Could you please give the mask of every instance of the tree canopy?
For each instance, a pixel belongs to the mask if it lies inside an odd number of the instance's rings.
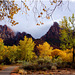
[[[0,59],[4,58],[3,57],[3,54],[2,54],[4,50],[4,44],[2,39],[0,37]]]
[[[65,49],[66,48],[71,48],[69,49],[73,48],[74,45],[75,47],[75,18],[73,13],[71,18],[70,16],[68,19],[64,16],[65,17],[61,20],[63,21],[60,21],[60,24],[61,28],[64,28],[62,29],[60,34],[61,34],[60,40],[62,41],[61,48]]]
[[[38,44],[40,45],[38,46],[37,47],[40,53],[40,57],[44,58],[49,57],[50,59],[51,55],[51,52],[53,48],[54,47],[52,47],[46,42],[44,42],[43,45]]]
[[[69,49],[73,48],[74,49],[73,52],[73,60],[74,62],[75,49],[75,18],[73,13],[71,18],[70,16],[68,19],[64,16],[65,17],[61,20],[63,21],[60,21],[60,25],[62,29],[60,32],[61,36],[60,35],[61,44],[61,48],[64,49]]]
[[[33,38],[27,38],[25,35],[24,40],[25,41],[20,40],[19,45],[20,43],[19,47],[21,50],[21,59],[23,60],[30,61],[33,57],[35,54],[33,51],[34,49],[35,44],[32,39]]]

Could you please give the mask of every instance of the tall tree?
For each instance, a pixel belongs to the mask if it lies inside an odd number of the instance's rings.
[[[43,45],[38,44],[40,45],[36,47],[38,48],[40,55],[40,57],[44,58],[48,57],[51,58],[51,52],[53,48],[54,47],[52,47],[46,42],[44,42]]]
[[[62,29],[60,33],[61,34],[60,38],[61,42],[61,48],[66,49],[66,48],[70,49],[73,48],[73,62],[75,62],[75,18],[73,13],[71,18],[70,16],[67,21],[67,19],[64,15],[64,19],[63,17],[62,21],[60,21],[60,25]]]
[[[7,51],[8,55],[7,53],[7,56],[11,63],[12,61],[12,63],[15,62],[15,60],[16,60],[18,56],[18,51],[20,50],[18,50],[17,46],[13,45],[14,46],[8,46]]]
[[[32,39],[33,38],[27,38],[25,35],[24,40],[20,40],[19,45],[20,50],[21,48],[21,59],[23,60],[30,61],[33,57],[35,54],[33,51],[34,49],[35,44]]]
[[[0,59],[3,59],[3,55],[4,53],[3,54],[4,50],[4,44],[2,39],[0,37]]]

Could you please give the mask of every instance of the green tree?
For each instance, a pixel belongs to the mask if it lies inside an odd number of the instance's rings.
[[[25,35],[24,40],[20,40],[19,43],[19,47],[21,50],[21,59],[23,60],[30,61],[33,57],[35,53],[33,52],[35,44],[32,39],[33,38],[27,38]]]
[[[75,18],[73,13],[71,18],[70,16],[67,21],[67,19],[64,15],[64,20],[63,18],[61,22],[60,20],[60,25],[62,29],[60,32],[61,36],[60,35],[61,45],[60,47],[63,49],[67,49],[66,48],[70,49],[73,48],[73,62],[75,62],[75,57],[74,59],[75,53]]]

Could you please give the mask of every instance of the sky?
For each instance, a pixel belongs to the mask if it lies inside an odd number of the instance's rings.
[[[36,23],[37,23],[34,17],[34,15],[32,11],[29,11],[27,15],[26,14],[22,14],[21,10],[17,15],[14,16],[14,21],[15,19],[18,23],[19,21],[19,24],[15,26],[11,26],[11,25],[8,20],[7,17],[5,20],[1,21],[0,20],[0,25],[5,25],[5,24],[9,27],[16,32],[25,32],[32,35],[33,37],[37,39],[41,37],[47,33],[50,28],[53,24],[53,22],[58,22],[59,24],[59,20],[60,22],[63,17],[64,16],[68,17],[72,15],[73,12],[75,15],[75,8],[74,10],[75,6],[75,0],[68,0],[70,1],[69,6],[69,10],[66,3],[66,0],[64,0],[64,5],[62,6],[57,8],[54,12],[52,16],[53,19],[48,19],[50,20],[45,19],[41,19],[42,21],[43,23],[44,21],[44,25],[37,26]],[[48,6],[49,6],[49,2],[45,1],[43,2]],[[21,5],[19,1],[20,0],[17,0],[17,2],[20,6]],[[29,8],[32,9],[33,5]]]

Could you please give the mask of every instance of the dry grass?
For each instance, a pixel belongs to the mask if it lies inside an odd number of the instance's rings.
[[[52,70],[40,71],[42,70],[38,71],[34,71],[30,70],[32,71],[27,71],[27,74],[34,74],[32,75],[39,74],[52,74],[50,75],[57,74],[66,74],[64,75],[68,74],[73,75],[71,74],[75,75],[75,69],[67,68],[62,69]],[[15,73],[10,74],[13,75],[19,75],[21,74]]]

